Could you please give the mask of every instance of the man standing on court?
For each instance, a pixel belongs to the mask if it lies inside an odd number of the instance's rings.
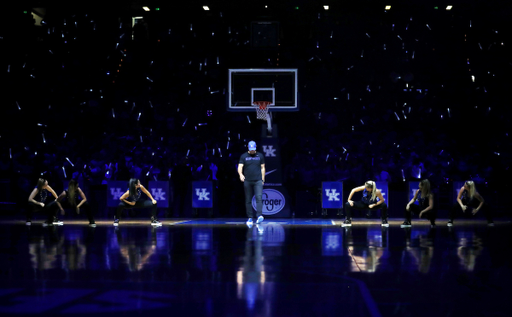
[[[262,192],[265,179],[265,162],[264,155],[261,153],[256,151],[256,142],[250,141],[248,144],[248,152],[241,155],[239,162],[238,169],[240,180],[244,183],[245,201],[247,215],[248,217],[247,224],[250,228],[253,224],[253,218],[257,218],[256,223],[260,223],[265,219],[262,215]],[[252,198],[254,194],[256,201],[256,217],[253,217]]]

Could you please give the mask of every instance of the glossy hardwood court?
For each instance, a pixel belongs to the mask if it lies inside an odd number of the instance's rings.
[[[125,316],[507,316],[510,311],[508,290],[512,281],[512,223],[506,220],[498,220],[495,227],[487,227],[484,221],[456,221],[453,228],[446,227],[446,221],[440,220],[433,230],[426,221],[418,221],[409,229],[400,229],[401,219],[391,219],[389,228],[382,228],[377,220],[355,219],[351,228],[341,228],[339,220],[321,219],[268,219],[261,225],[248,228],[243,219],[200,219],[162,220],[163,227],[152,228],[147,219],[122,221],[117,229],[108,221],[98,221],[96,229],[88,227],[86,221],[64,221],[64,226],[43,228],[40,220],[27,227],[24,222],[6,220],[0,223],[0,314],[7,316],[43,315],[48,316],[120,315]]]

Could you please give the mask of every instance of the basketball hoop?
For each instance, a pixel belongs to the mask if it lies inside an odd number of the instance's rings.
[[[263,120],[267,121],[269,118],[269,114],[268,112],[269,108],[268,106],[272,103],[269,101],[256,101],[252,103],[255,105],[255,106],[257,114],[257,119]]]

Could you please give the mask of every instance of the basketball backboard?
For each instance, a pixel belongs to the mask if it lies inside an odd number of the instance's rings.
[[[297,69],[229,69],[228,111],[254,111],[254,102],[259,101],[271,101],[270,107],[271,111],[298,111],[298,92],[297,88],[298,82]]]

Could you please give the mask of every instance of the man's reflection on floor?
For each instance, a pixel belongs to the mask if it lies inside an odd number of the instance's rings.
[[[430,270],[432,260],[434,253],[434,241],[436,232],[435,228],[424,230],[413,230],[410,228],[404,228],[405,238],[405,247],[401,263],[402,267],[408,269],[414,267],[421,273],[428,273]]]
[[[359,272],[374,273],[383,266],[382,261],[388,257],[388,228],[382,227],[377,229],[373,228],[357,228],[357,241],[353,236],[353,227],[344,227],[344,237],[343,241],[348,253],[347,253],[352,259],[350,269],[353,272]],[[359,233],[367,233],[363,235],[359,235]],[[366,230],[366,232],[360,231],[358,230]]]
[[[259,224],[247,228],[244,253],[240,269],[237,273],[237,298],[246,301],[246,306],[249,311],[253,311],[257,301],[265,301],[272,298],[273,284],[268,282],[269,277],[264,265],[265,257],[273,257],[282,252],[280,251],[285,240],[285,230],[280,224]],[[264,307],[271,307],[267,305]]]
[[[262,293],[265,280],[265,273],[263,269],[263,256],[262,245],[264,230],[264,226],[259,224],[247,228],[245,246],[245,250],[241,270],[237,272],[237,284],[238,298],[246,300],[248,310],[252,311],[254,309],[258,293]]]

